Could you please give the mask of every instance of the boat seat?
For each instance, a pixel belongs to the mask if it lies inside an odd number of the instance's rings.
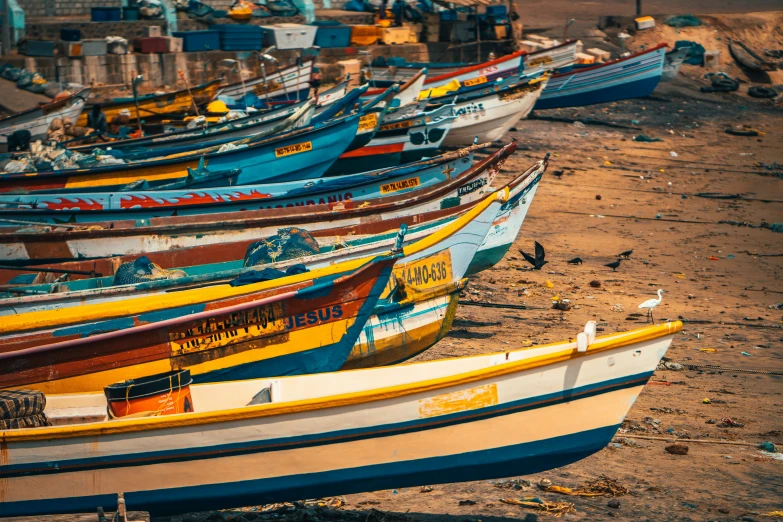
[[[106,405],[102,406],[87,406],[75,408],[69,408],[57,409],[46,411],[47,418],[52,426],[58,426],[76,424],[81,424],[95,422],[102,422],[108,420]]]

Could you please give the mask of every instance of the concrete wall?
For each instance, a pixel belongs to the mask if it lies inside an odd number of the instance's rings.
[[[18,4],[24,10],[27,17],[37,17],[68,16],[90,14],[91,7],[120,7],[122,4],[121,0],[17,0]]]

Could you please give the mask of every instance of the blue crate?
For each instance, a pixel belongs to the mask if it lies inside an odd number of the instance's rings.
[[[122,9],[118,7],[93,7],[91,10],[91,20],[98,22],[106,22],[121,21],[122,17]]]
[[[499,17],[503,17],[507,16],[508,12],[507,10],[507,6],[503,4],[497,5],[486,6],[486,13],[488,16]]]
[[[173,32],[172,36],[183,39],[183,52],[193,52],[217,50],[220,49],[220,32],[215,30],[206,30],[202,31]]]
[[[351,34],[351,30],[350,26],[340,25],[319,25],[316,34],[314,45],[323,48],[341,48],[350,47]]]
[[[457,19],[457,15],[456,11],[450,10],[446,11],[440,11],[440,20],[443,21],[456,21]]]
[[[123,19],[126,21],[138,21],[140,18],[139,12],[139,8],[135,7],[122,7]]]

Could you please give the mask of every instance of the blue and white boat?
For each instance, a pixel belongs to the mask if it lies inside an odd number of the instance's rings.
[[[644,97],[652,93],[661,79],[666,51],[666,44],[662,43],[647,50],[601,64],[585,67],[575,67],[569,72],[553,75],[536,103],[534,110],[583,106],[620,100]]]

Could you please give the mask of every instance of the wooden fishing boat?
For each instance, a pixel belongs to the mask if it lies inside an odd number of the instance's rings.
[[[509,194],[508,188],[492,194],[456,221],[403,249],[401,235],[392,251],[404,254],[390,256],[395,272],[392,284],[376,270],[366,290],[360,280],[349,281],[351,270],[366,271],[381,259],[360,251],[337,263],[274,282],[250,283],[246,288],[275,288],[274,296],[283,293],[286,297],[265,300],[266,294],[250,299],[239,285],[220,283],[175,292],[58,309],[56,314],[42,310],[8,317],[0,324],[0,357],[7,371],[0,369],[0,387],[32,386],[46,391],[71,392],[99,390],[114,381],[120,372],[127,380],[159,372],[162,365],[189,369],[196,383],[337,370],[344,364],[370,312],[362,315],[365,305],[372,309],[385,286],[385,295],[405,294],[408,288],[418,291],[459,281]],[[312,281],[313,293],[301,288],[287,289],[281,286],[290,281]],[[114,349],[96,349],[110,343]]]
[[[388,122],[379,122],[379,127],[372,140],[363,147],[344,152],[327,172],[327,176],[332,175],[361,172],[376,168],[383,168],[420,160],[421,158],[434,156],[446,139],[455,120],[453,102],[416,116]]]
[[[88,154],[97,149],[109,149],[122,152],[124,159],[133,159],[135,155],[145,154],[147,158],[208,147],[266,132],[294,114],[311,101],[301,102],[264,112],[256,112],[244,117],[220,123],[216,123],[202,127],[186,128],[176,131],[143,137],[86,144],[70,147],[70,150]],[[179,147],[189,147],[189,149],[179,149]]]
[[[4,497],[0,510],[2,516],[32,516],[53,513],[92,511],[98,505],[115,510],[120,491],[129,510],[145,510],[156,516],[421,485],[490,479],[535,473],[567,465],[605,448],[683,325],[680,321],[595,337],[595,323],[591,323],[571,341],[493,354],[354,371],[190,386],[195,413],[106,421],[107,399],[100,393],[47,396],[45,414],[55,426],[2,431],[4,465],[0,468]],[[269,393],[270,403],[252,404],[254,397]]]
[[[31,134],[31,140],[43,139],[53,120],[67,118],[75,120],[83,110],[90,93],[90,88],[83,88],[69,97],[61,99],[24,111],[0,119],[0,145],[7,144],[7,137],[18,130],[28,130]]]
[[[416,101],[423,87],[427,77],[427,68],[419,70],[406,81],[400,85],[399,90],[395,97],[394,107],[401,107],[407,105]],[[366,92],[362,99],[364,103],[383,93],[385,88],[372,88]]]
[[[233,98],[235,103],[241,104],[240,99],[247,93],[251,93],[261,100],[270,101],[293,100],[298,101],[307,99],[311,87],[310,83],[313,70],[313,62],[311,58],[304,58],[300,62],[254,78],[222,86],[215,92],[215,98]]]
[[[743,42],[739,40],[729,40],[729,49],[730,53],[737,63],[746,69],[757,72],[768,71],[775,71],[777,67],[776,62],[768,60],[761,56]]]
[[[304,228],[316,237],[378,234],[399,227],[401,223],[412,224],[458,214],[471,206],[488,187],[500,167],[517,147],[512,143],[479,162],[459,176],[429,188],[397,196],[393,192],[387,197],[364,201],[346,201],[324,205],[196,216],[180,216],[151,219],[142,224],[132,220],[95,223],[90,226],[65,226],[37,228],[0,229],[0,257],[5,265],[15,260],[20,264],[46,263],[82,259],[90,259],[129,255],[147,255],[152,260],[158,251],[184,255],[165,266],[184,266],[209,262],[216,256],[232,255],[234,260],[242,257],[250,243],[275,234],[280,227],[293,226]]]
[[[185,275],[172,279],[161,279],[130,284],[115,285],[114,272],[106,276],[36,284],[22,284],[26,277],[9,282],[9,287],[18,296],[0,299],[0,315],[9,315],[42,310],[54,310],[87,304],[104,303],[134,296],[158,294],[206,284],[229,281],[250,270],[262,267],[246,266],[242,253],[238,258],[225,255],[231,249],[225,248],[223,258],[214,258],[212,262],[180,267],[172,264],[178,257],[176,252],[166,251],[150,256],[158,265],[178,271]],[[468,275],[490,267],[500,261],[518,234],[547,164],[546,158],[518,176],[507,185],[509,192],[508,202],[504,203],[467,268]],[[305,263],[310,269],[333,264],[342,260],[383,252],[392,248],[397,234],[397,229],[389,228],[387,232],[370,235],[355,235],[345,238],[322,237],[317,240],[320,254],[289,259],[280,256],[274,263],[262,266],[284,270],[297,263]],[[413,242],[425,237],[459,217],[455,215],[428,220],[426,215],[419,215],[415,224],[411,223],[405,236],[406,242]],[[136,258],[130,256],[109,260],[115,268]],[[67,268],[86,271],[90,262],[83,261]]]
[[[101,109],[109,122],[122,111],[126,110],[130,112],[131,121],[141,118],[149,118],[155,116],[162,116],[189,111],[195,101],[199,103],[211,99],[217,91],[222,80],[218,79],[189,89],[184,89],[160,95],[141,96],[136,100],[130,98],[119,101],[101,102]],[[87,126],[87,116],[91,110],[91,106],[86,106],[76,122],[77,126]]]
[[[0,173],[0,193],[19,192],[31,192],[61,193],[127,189],[131,183],[133,188],[162,187],[176,183],[193,187],[207,187],[305,179],[320,177],[345,149],[356,134],[359,121],[359,115],[349,115],[285,133],[248,142],[246,147],[229,148],[221,151],[218,147],[177,155],[126,164],[80,169],[69,169],[30,173]],[[200,167],[200,161],[209,171],[202,177],[194,177],[194,170]]]
[[[575,68],[570,72],[552,75],[546,87],[535,105],[534,110],[582,106],[647,96],[654,90],[661,78],[666,49],[666,44],[662,43],[648,49],[619,59],[589,67]]]
[[[389,194],[400,195],[445,181],[466,171],[472,164],[473,154],[481,146],[470,146],[456,153],[452,152],[400,166],[349,175],[246,186],[191,189],[88,193],[15,195],[0,195],[0,227],[12,226],[16,220],[53,224],[90,222],[127,219],[141,220],[167,216],[180,216],[241,211],[321,205],[351,200],[360,201],[382,197]]]
[[[500,78],[505,78],[522,72],[525,51],[519,51],[499,58],[478,64],[465,66],[461,65],[445,67],[437,67],[438,64],[426,64],[430,72],[424,83],[425,88],[435,88],[456,80],[463,84],[493,82]],[[412,67],[403,67],[393,66],[381,71],[371,68],[365,71],[373,84],[379,87],[389,85],[393,83],[405,83],[425,64],[418,64]]]

